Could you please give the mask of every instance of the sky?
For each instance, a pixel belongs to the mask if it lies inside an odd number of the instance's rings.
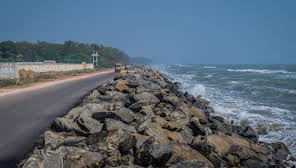
[[[132,57],[144,57],[151,58],[154,63],[173,64],[296,64],[296,0],[290,0],[163,0],[148,0],[144,1],[134,0],[121,1],[117,0],[46,0],[0,0],[0,41],[8,40],[38,42],[36,40],[62,43],[67,40],[90,43],[100,43],[104,45],[119,48]]]

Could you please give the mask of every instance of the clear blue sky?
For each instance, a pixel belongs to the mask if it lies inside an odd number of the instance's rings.
[[[210,63],[214,64],[253,63],[259,64],[264,63],[270,64],[279,63],[296,63],[296,0],[202,0],[148,0],[144,1],[134,0],[86,0],[0,0],[0,40],[27,41],[36,42],[37,40],[62,43],[66,40],[71,40],[90,43],[94,42],[109,46],[116,47],[126,52],[132,57],[141,56],[151,58],[157,63],[182,63],[193,64]]]

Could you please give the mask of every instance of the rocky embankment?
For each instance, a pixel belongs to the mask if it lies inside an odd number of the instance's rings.
[[[82,104],[70,111],[64,117],[55,119],[49,130],[42,135],[39,142],[30,156],[19,164],[22,168],[36,168],[51,167],[58,168],[103,167],[118,167],[122,168],[129,167],[163,167],[180,168],[195,167],[199,168],[220,167],[276,168],[293,166],[287,159],[289,155],[289,149],[282,143],[267,143],[258,141],[258,136],[255,130],[248,126],[244,127],[232,125],[221,117],[216,116],[212,108],[208,106],[209,102],[199,97],[195,97],[189,94],[178,91],[178,84],[172,83],[159,73],[151,69],[143,67],[137,67],[137,74],[117,75],[111,80],[97,87],[94,91],[84,98]]]

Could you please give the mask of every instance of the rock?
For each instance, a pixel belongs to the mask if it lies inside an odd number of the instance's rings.
[[[144,168],[138,165],[128,164],[130,165],[123,165],[114,167],[108,166],[105,167],[107,168]]]
[[[162,88],[164,88],[168,85],[162,80],[156,80],[155,84],[156,84]]]
[[[148,92],[143,92],[141,93],[136,95],[132,97],[133,101],[137,103],[140,103],[142,105],[147,105],[154,104],[159,102],[158,98],[156,97],[152,94]]]
[[[122,108],[109,112],[100,112],[94,113],[92,114],[92,118],[93,118],[100,121],[105,120],[105,118],[111,118],[122,121],[126,123],[128,123],[133,122],[136,118],[136,117],[133,112],[129,109],[124,107],[120,107]]]
[[[185,160],[187,161],[182,161],[176,164],[169,167],[170,168],[211,168],[205,163],[200,161],[192,160]]]
[[[190,146],[183,144],[175,143],[171,143],[170,146],[172,150],[172,154],[170,158],[166,164],[166,166],[171,166],[182,161],[192,160],[199,161],[206,163],[209,167],[214,167],[210,161],[208,159],[198,152],[190,147]]]
[[[100,96],[100,92],[97,90],[93,90],[95,91],[92,91],[90,95],[87,97],[90,99],[95,99],[99,97]]]
[[[183,137],[180,133],[172,131],[171,131],[164,129],[163,131],[162,129],[163,134],[167,136],[169,140],[174,141],[180,143],[186,143]]]
[[[227,122],[223,117],[217,116],[212,116],[212,118],[219,121],[224,124],[227,124]]]
[[[192,130],[186,126],[182,126],[182,131],[179,133],[181,134],[183,138],[186,143],[187,144],[191,144],[193,140],[194,139]]]
[[[54,120],[51,126],[51,129],[57,132],[61,132],[63,131],[68,132],[72,130],[73,130],[73,124],[72,120],[65,118],[58,118]]]
[[[272,148],[273,152],[273,156],[278,159],[281,160],[287,160],[287,158],[290,153],[290,152],[286,145],[280,142],[275,142],[277,143],[272,143],[270,144]]]
[[[168,139],[166,137],[162,136],[151,136],[153,137],[149,137],[142,145],[136,153],[135,161],[140,165],[145,166],[145,167],[151,165],[155,167],[163,167],[169,159],[171,155],[171,150]]]
[[[44,150],[35,150],[34,152],[26,161],[22,163],[22,167],[25,168],[58,168],[69,167],[73,168],[88,167],[98,167],[102,165],[103,164],[103,160],[106,156],[99,153],[90,152],[80,148],[72,147],[61,147],[54,151]]]
[[[260,164],[267,165],[268,160],[272,158],[271,157],[268,150],[257,144],[252,143],[242,138],[235,136],[229,136],[222,133],[218,133],[220,134],[214,135],[206,136],[199,140],[195,140],[192,145],[193,148],[197,150],[204,155],[217,167],[221,166],[221,163],[226,164],[232,165],[236,165],[240,164],[244,161],[248,160],[249,158],[256,159]],[[227,156],[229,155],[239,156],[237,158],[230,158],[233,156]],[[224,157],[225,161],[223,159]]]
[[[141,106],[140,113],[146,116],[146,119],[151,119],[154,115],[153,107],[155,107],[153,105],[150,105],[146,106]]]
[[[193,117],[190,122],[189,127],[189,129],[190,127],[193,133],[193,136],[201,135],[205,136],[206,135],[211,135],[212,133],[211,129],[200,124],[199,119],[197,117]]]
[[[44,134],[44,143],[45,147],[50,147],[48,148],[54,149],[59,148],[57,147],[65,145],[69,146],[71,142],[73,145],[71,146],[73,146],[86,139],[84,138],[86,137],[74,136],[69,136],[64,133],[58,133],[50,131],[46,131]],[[78,142],[75,144],[73,144],[73,142]]]
[[[176,122],[168,121],[164,120],[164,119],[157,115],[152,118],[153,122],[158,123],[162,128],[172,131],[179,131],[177,132],[181,131],[181,125]]]
[[[176,96],[165,96],[164,98],[163,96],[163,101],[167,103],[169,103],[174,106],[176,107],[180,106],[180,99]]]
[[[92,115],[93,113],[87,110],[86,110],[82,112],[78,118],[77,121],[78,126],[82,129],[81,130],[87,134],[92,134],[98,132],[100,132],[103,126],[103,124],[96,120],[92,118]]]
[[[151,119],[149,119],[145,121],[138,127],[137,132],[141,134],[142,134],[147,130],[152,127],[152,123]]]
[[[150,81],[146,81],[142,80],[144,81],[139,81],[139,85],[136,92],[139,93],[146,92],[150,92],[156,90],[160,90],[161,88],[161,87],[154,83]]]
[[[132,126],[126,124],[120,121],[113,119],[108,118],[106,119],[105,120],[105,127],[107,131],[116,130],[121,128],[122,129],[128,132],[134,133],[137,132],[135,128]]]
[[[136,138],[130,133],[121,129],[117,129],[119,130],[104,131],[94,134],[90,135],[87,139],[87,144],[90,145],[95,145],[101,142],[103,142],[111,146],[115,149],[117,149],[122,153],[128,152],[128,151],[136,145]]]
[[[63,154],[57,153],[59,152],[51,151],[35,150],[34,153],[24,162],[20,164],[22,164],[22,168],[51,168],[55,167],[62,168],[63,166]]]
[[[121,82],[118,82],[116,85],[116,90],[122,92],[123,90],[127,90],[128,88],[129,87],[125,84]]]
[[[248,138],[249,139],[250,139],[255,142],[258,142],[258,134],[252,127],[248,126],[246,127],[245,127],[243,131],[242,131],[240,135],[241,135]]]
[[[101,153],[91,152],[80,148],[72,147],[60,147],[56,152],[63,153],[64,157],[63,166],[66,167],[76,168],[85,167],[99,167],[103,164],[104,160],[105,157],[106,159],[106,155],[100,154]]]

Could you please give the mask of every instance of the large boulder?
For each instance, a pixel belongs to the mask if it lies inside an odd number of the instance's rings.
[[[133,126],[129,125],[117,120],[108,118],[106,119],[105,120],[105,127],[107,131],[115,130],[120,129],[122,129],[128,132],[134,133],[137,132],[135,128]]]
[[[189,146],[184,144],[176,143],[171,143],[170,146],[172,150],[172,154],[170,158],[166,164],[167,166],[171,166],[175,164],[180,162],[181,161],[191,160],[200,161],[206,163],[208,166],[213,168],[214,167],[210,161],[204,156],[195,150],[193,149]]]
[[[138,103],[142,105],[146,105],[155,104],[159,102],[159,99],[155,96],[152,94],[148,92],[143,92],[139,94],[137,94],[131,97],[133,102]]]
[[[87,110],[86,110],[82,112],[77,119],[77,121],[76,121],[81,130],[86,134],[92,134],[98,132],[100,132],[102,130],[103,124],[96,120],[92,118],[93,113],[91,111]]]
[[[112,148],[117,149],[121,152],[123,153],[128,151],[129,149],[133,148],[136,144],[136,138],[130,133],[122,129],[117,129],[119,130],[102,131],[98,133],[90,135],[87,139],[87,144],[90,145],[94,145],[96,146],[97,144],[102,142],[106,144]]]
[[[168,139],[164,136],[160,135],[156,135],[156,136],[149,137],[141,146],[136,152],[136,157],[135,157],[137,164],[144,166],[148,166],[151,165],[155,167],[163,167],[169,159],[171,155],[171,150]]]

